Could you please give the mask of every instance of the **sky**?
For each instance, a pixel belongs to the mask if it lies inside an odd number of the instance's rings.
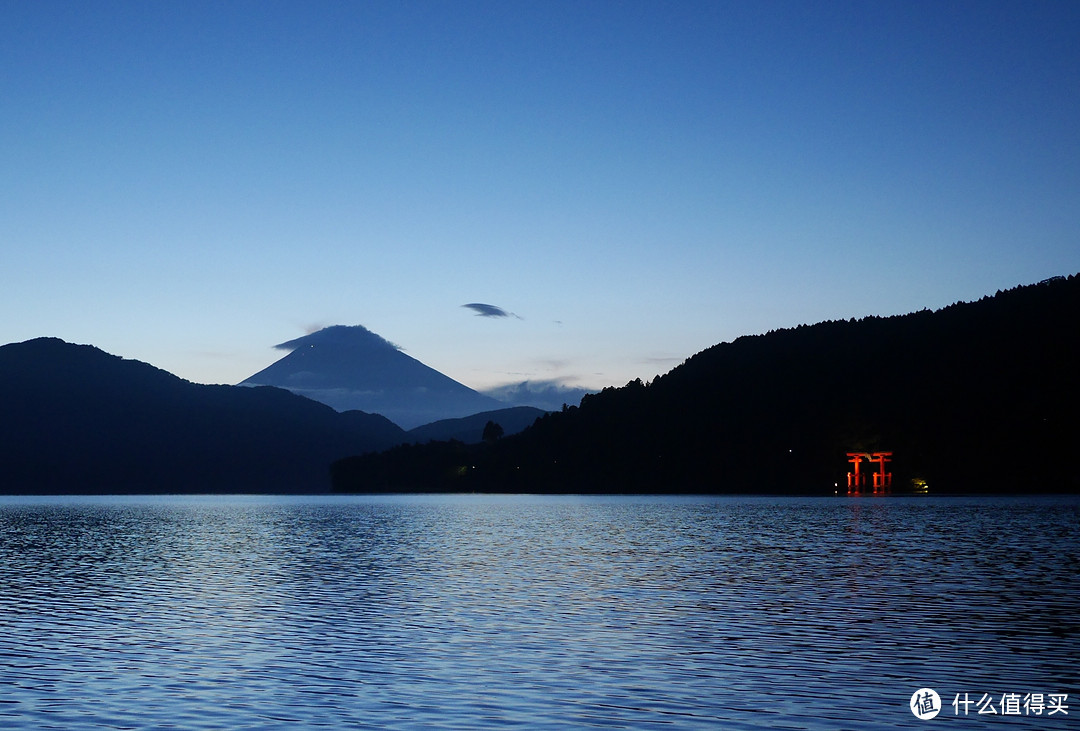
[[[1080,269],[1080,4],[1072,0],[807,2],[378,1],[65,2],[0,0],[0,344],[50,335],[147,362],[198,383],[237,383],[283,356],[273,346],[329,324],[364,325],[433,368],[479,390],[527,380],[594,388],[653,378],[715,343],[803,323],[934,309]]]

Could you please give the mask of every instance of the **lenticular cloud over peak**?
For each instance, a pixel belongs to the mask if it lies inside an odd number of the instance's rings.
[[[389,341],[361,325],[348,326],[344,325],[335,325],[321,329],[298,338],[274,345],[275,349],[291,352],[303,347],[317,345],[356,346],[364,346],[375,349],[379,348],[398,351],[403,350],[400,346]]]

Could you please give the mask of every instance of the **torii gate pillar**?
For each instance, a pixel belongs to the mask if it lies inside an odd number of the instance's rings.
[[[861,492],[861,488],[866,485],[865,474],[860,474],[860,464],[863,459],[870,461],[871,455],[867,453],[853,453],[847,453],[848,461],[853,463],[853,470],[847,473],[847,477],[848,493],[856,492],[855,493]]]
[[[873,474],[873,482],[874,492],[882,491],[883,492],[891,490],[893,473],[885,471],[885,463],[891,461],[892,452],[875,452],[870,459],[871,462],[877,462],[878,466],[878,471]]]

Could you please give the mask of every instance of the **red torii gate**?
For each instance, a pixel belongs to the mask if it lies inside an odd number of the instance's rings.
[[[892,472],[885,472],[885,463],[891,461],[892,452],[874,452],[870,461],[878,463],[878,471],[873,474],[873,484],[875,492],[882,490],[890,489],[892,485]]]
[[[863,459],[870,463],[877,463],[878,470],[872,474],[873,493],[885,492],[891,489],[893,473],[885,471],[885,464],[891,460],[893,452],[876,452],[872,453],[854,452],[847,453],[848,461],[853,464],[853,470],[847,473],[848,494],[861,493],[866,485],[866,475],[860,472],[860,465]]]

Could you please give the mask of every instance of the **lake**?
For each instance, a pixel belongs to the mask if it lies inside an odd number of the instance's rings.
[[[0,497],[0,729],[195,728],[199,729],[584,727],[780,729],[909,728],[921,725],[908,704],[916,690],[930,687],[940,695],[939,725],[1045,729],[1075,728],[1080,717],[1080,590],[1080,499],[1073,497],[762,498],[734,497],[404,495],[300,497],[248,496]]]

